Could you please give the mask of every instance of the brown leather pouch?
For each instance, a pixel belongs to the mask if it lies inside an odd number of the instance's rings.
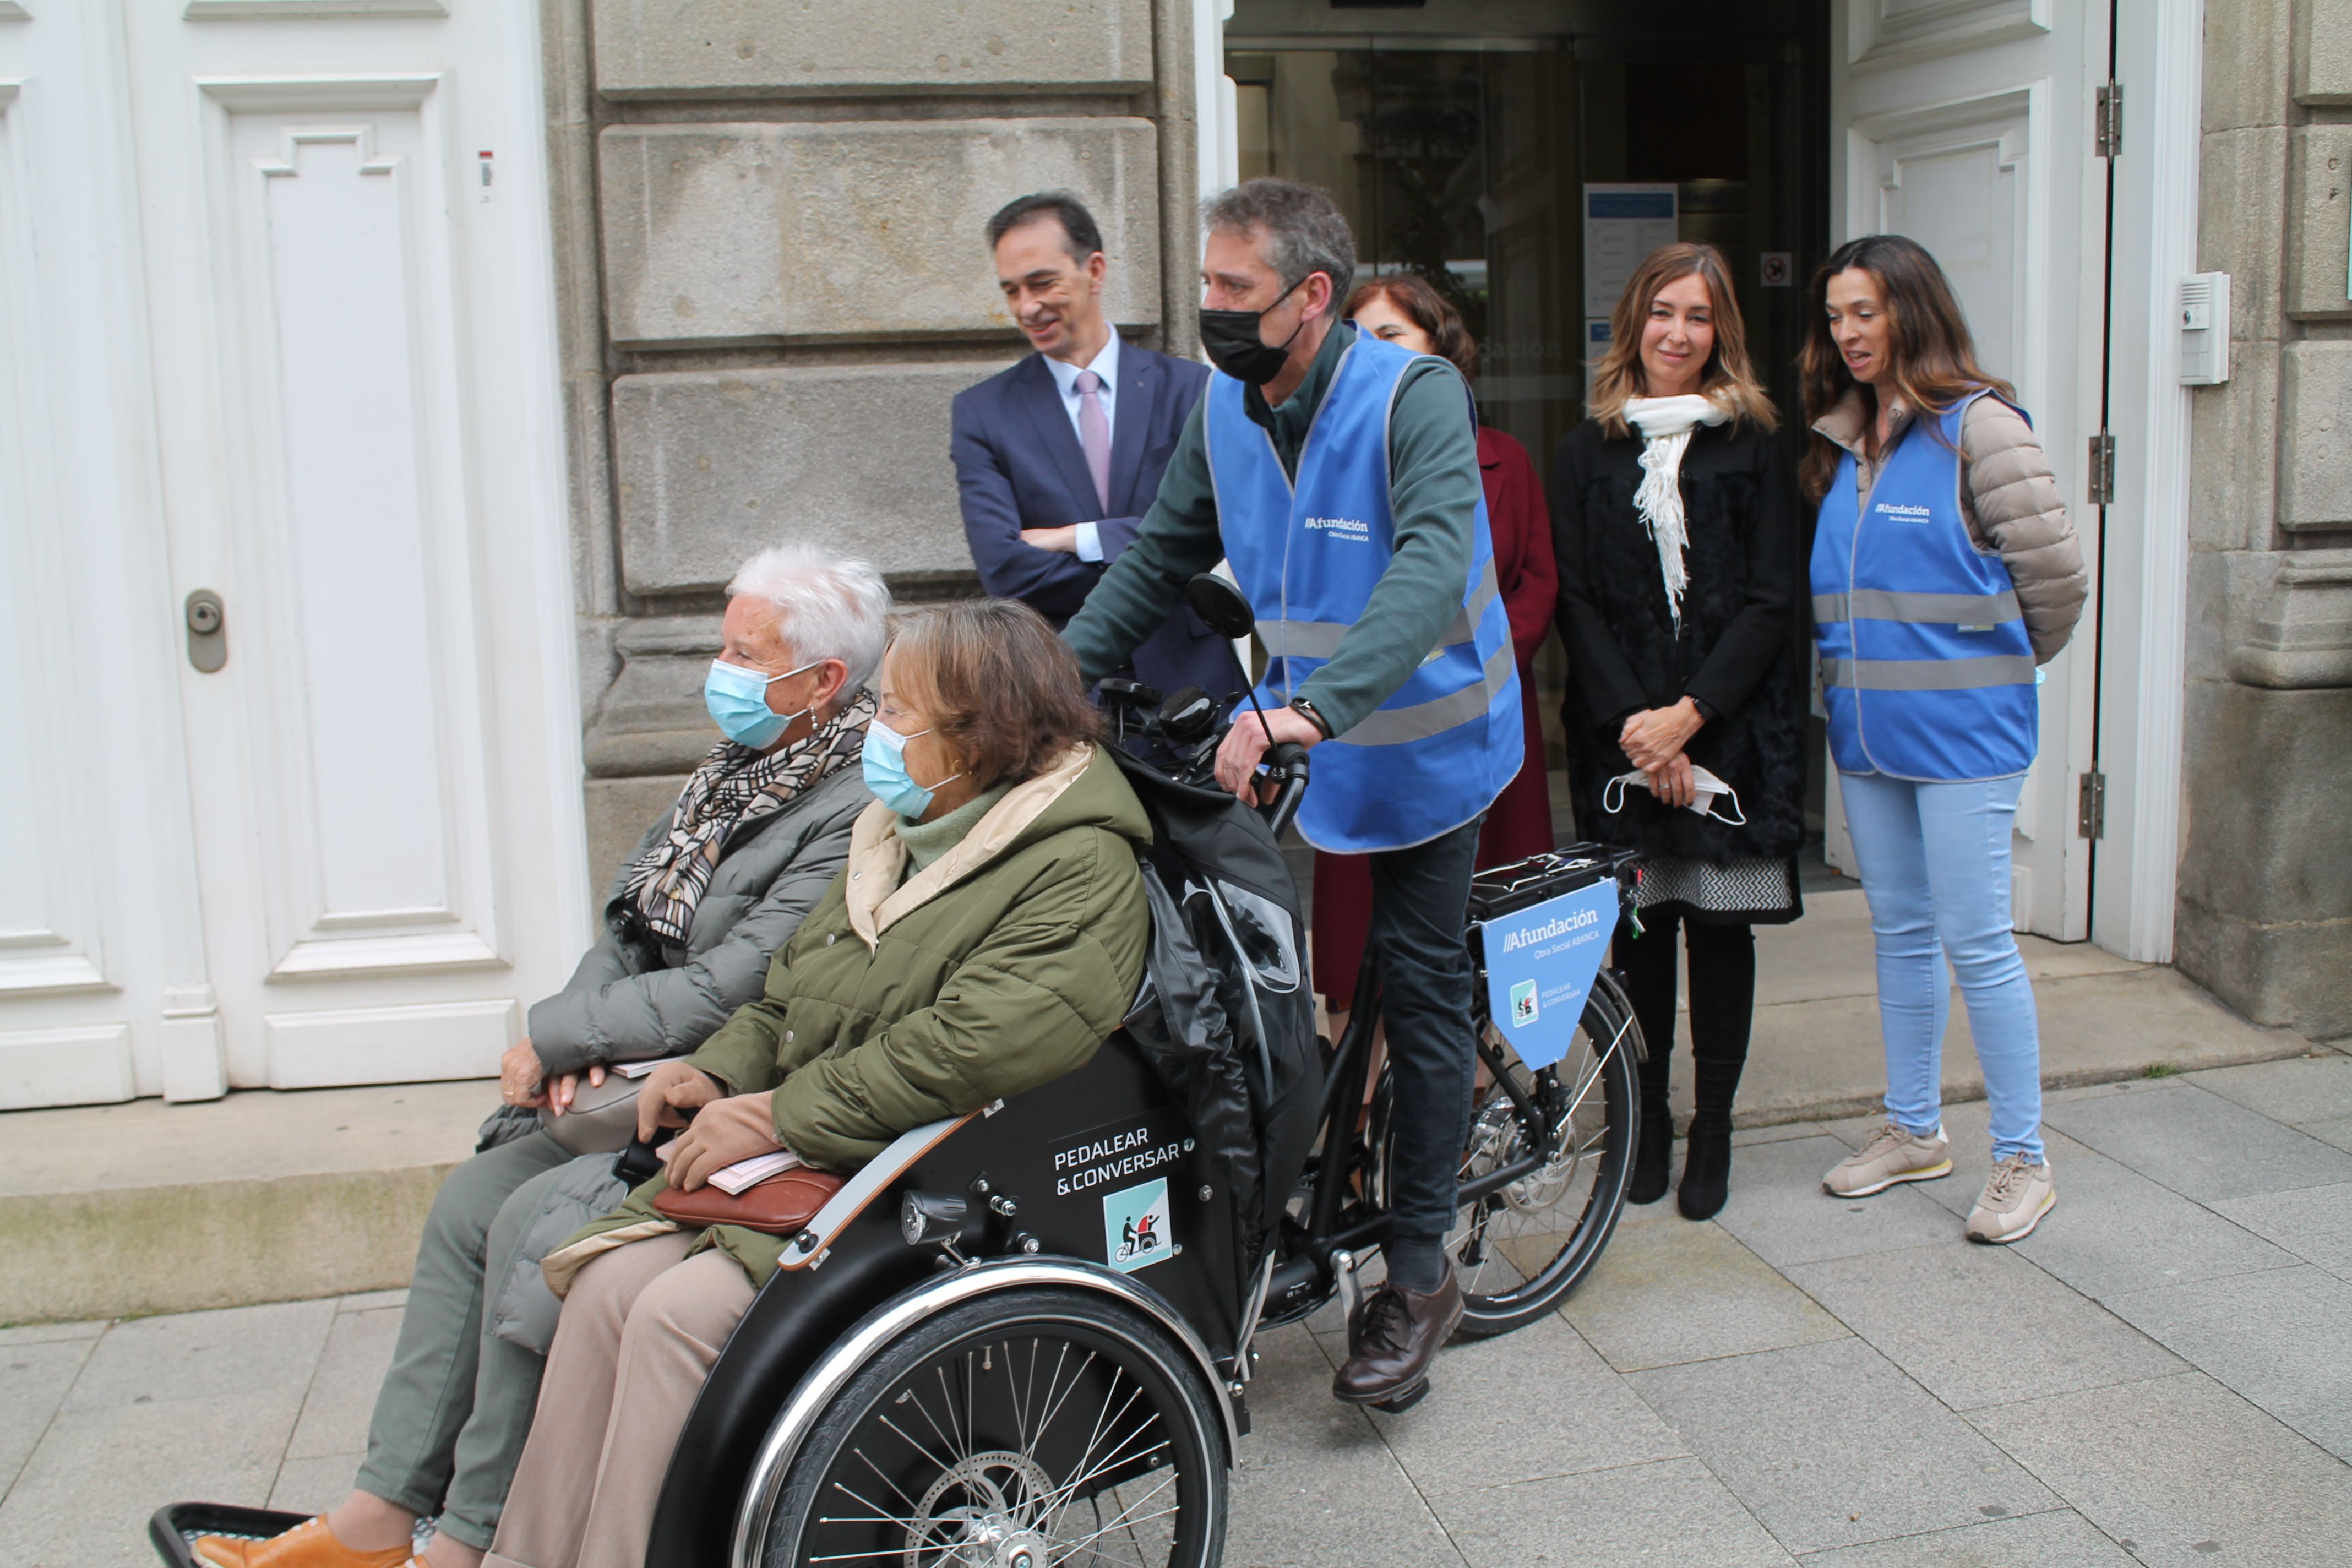
[[[846,1177],[801,1167],[781,1173],[733,1196],[708,1184],[691,1193],[667,1186],[655,1196],[652,1206],[662,1215],[686,1226],[734,1226],[772,1235],[793,1235],[805,1228],[823,1206],[845,1184]]]

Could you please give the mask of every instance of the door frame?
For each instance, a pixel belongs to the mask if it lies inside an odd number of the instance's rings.
[[[2122,153],[2115,167],[2110,409],[2118,447],[2115,501],[2109,508],[2102,596],[2098,756],[2106,773],[2105,837],[2093,845],[2092,941],[2133,961],[2168,963],[2172,958],[2179,867],[2187,653],[2191,392],[2179,384],[2180,340],[2176,316],[2179,282],[2197,268],[2204,0],[2116,0],[2116,75],[2126,89]]]

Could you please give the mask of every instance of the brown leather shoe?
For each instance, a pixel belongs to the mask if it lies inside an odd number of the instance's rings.
[[[1386,1281],[1373,1292],[1350,1325],[1350,1356],[1335,1375],[1333,1395],[1342,1402],[1380,1405],[1418,1397],[1424,1385],[1430,1362],[1461,1321],[1465,1308],[1450,1258],[1444,1279],[1436,1290],[1422,1295]]]
[[[200,1537],[194,1545],[197,1557],[216,1568],[402,1568],[411,1562],[414,1549],[409,1544],[376,1552],[358,1552],[345,1546],[332,1534],[322,1514],[274,1538],[261,1541],[218,1536]]]

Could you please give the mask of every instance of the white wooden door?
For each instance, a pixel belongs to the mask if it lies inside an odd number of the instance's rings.
[[[138,238],[139,207],[118,16],[113,6],[69,0],[0,2],[0,1109],[128,1099],[138,1093],[200,1098],[222,1092],[221,1037],[208,984],[175,679],[175,606],[158,517],[161,492]]]
[[[546,196],[541,170],[535,6],[416,0],[131,0],[121,6],[30,0],[28,34],[72,13],[111,101],[52,100],[41,143],[92,133],[121,151],[89,185],[126,204],[55,202],[54,227],[110,267],[110,299],[66,335],[110,321],[137,340],[122,371],[80,406],[47,405],[52,422],[123,424],[124,467],[155,476],[112,552],[56,534],[62,573],[104,584],[120,565],[139,588],[131,682],[155,693],[136,738],[156,762],[152,807],[193,844],[184,936],[198,967],[164,998],[213,1030],[216,1081],[281,1088],[484,1075],[520,1031],[524,1006],[561,984],[588,927]],[[62,784],[7,779],[10,791],[62,793],[105,840],[121,808],[71,798],[91,772],[76,747],[122,725],[111,683],[77,701],[35,691],[56,712],[8,720],[52,739]],[[187,596],[202,591],[224,606],[226,663],[201,670],[181,626]],[[19,1091],[15,1101],[104,1097],[54,1087]],[[8,503],[36,533],[48,508],[37,499]]]
[[[1832,25],[1832,244],[1872,232],[1907,234],[1937,257],[1962,302],[1985,367],[2014,384],[2050,455],[2088,559],[2095,563],[2099,513],[2087,502],[2085,446],[2098,426],[2104,317],[2105,169],[2093,143],[2096,93],[2108,70],[2107,6],[2074,0],[1841,0]],[[2077,778],[2090,767],[2097,625],[2087,616],[2068,650],[2045,668],[2041,695],[2041,749],[2021,795],[2016,822],[2014,900],[2017,927],[2070,942],[2088,935],[2090,844],[2078,835]],[[1832,863],[1852,868],[1841,817],[1832,823]]]

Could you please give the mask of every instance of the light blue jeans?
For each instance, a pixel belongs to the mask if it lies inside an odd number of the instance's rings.
[[[1990,1104],[1993,1160],[2022,1153],[2031,1163],[2043,1160],[2038,1021],[2031,984],[2011,929],[2011,833],[2022,777],[1965,783],[1915,783],[1879,775],[1840,773],[1846,818],[1872,919],[1888,1087],[1884,1104],[1891,1120],[1914,1133],[1931,1136],[1940,1125],[1940,1068],[1951,989],[1944,975],[1947,957],[1962,993]]]

